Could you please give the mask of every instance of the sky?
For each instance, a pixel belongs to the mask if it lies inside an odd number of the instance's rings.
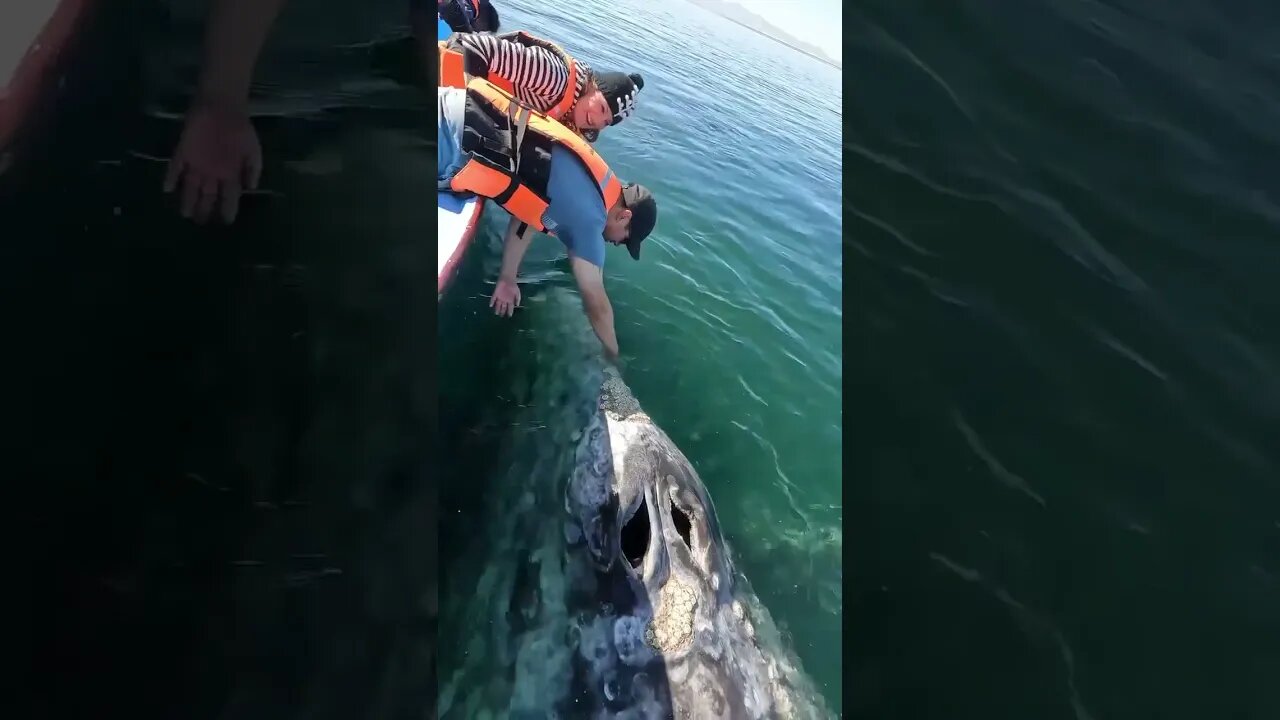
[[[831,57],[842,61],[842,16],[840,0],[728,0],[747,9],[798,38],[818,46]]]

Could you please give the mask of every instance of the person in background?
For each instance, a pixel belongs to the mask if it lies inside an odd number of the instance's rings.
[[[560,123],[527,106],[489,81],[474,77],[465,88],[438,88],[438,191],[473,193],[494,202],[510,213],[515,221],[555,235],[566,247],[588,319],[610,361],[619,358],[612,307],[602,283],[606,244],[625,245],[632,257],[638,261],[642,241],[650,234],[657,222],[657,204],[649,190],[637,184],[622,184],[587,141]],[[506,239],[498,284],[491,303],[500,315],[510,316],[520,299],[516,275],[530,240],[515,232]]]
[[[498,32],[500,25],[498,13],[489,0],[437,0],[439,16],[452,28],[455,33]]]

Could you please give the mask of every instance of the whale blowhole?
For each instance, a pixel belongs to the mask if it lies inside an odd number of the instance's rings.
[[[624,556],[633,568],[639,569],[647,553],[650,542],[650,519],[646,500],[642,498],[638,508],[632,516],[623,526],[620,536],[620,544]]]

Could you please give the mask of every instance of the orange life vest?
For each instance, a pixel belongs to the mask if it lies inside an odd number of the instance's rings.
[[[465,122],[461,149],[468,161],[451,179],[450,188],[457,192],[469,192],[492,200],[521,222],[544,232],[543,215],[549,204],[547,193],[553,146],[558,145],[576,155],[593,179],[606,212],[619,200],[622,184],[598,153],[581,137],[560,123],[516,100],[512,94],[483,79],[473,78],[466,83]]]
[[[492,72],[483,60],[463,43],[461,38],[455,36],[443,41],[438,41],[440,69],[439,86],[464,88],[468,76],[483,78],[511,94],[517,95],[513,80]],[[543,113],[554,119],[562,118],[575,104],[579,69],[575,60],[555,44],[531,35],[522,30],[495,36],[499,39],[530,47],[540,47],[548,50],[558,57],[568,68],[565,91],[555,104]]]

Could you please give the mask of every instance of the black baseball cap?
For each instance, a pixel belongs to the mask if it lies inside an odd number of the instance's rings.
[[[657,204],[651,192],[643,186],[638,184],[629,184],[622,187],[621,198],[625,208],[632,212],[626,244],[628,251],[635,260],[639,260],[641,243],[652,231],[656,225],[657,215]]]

